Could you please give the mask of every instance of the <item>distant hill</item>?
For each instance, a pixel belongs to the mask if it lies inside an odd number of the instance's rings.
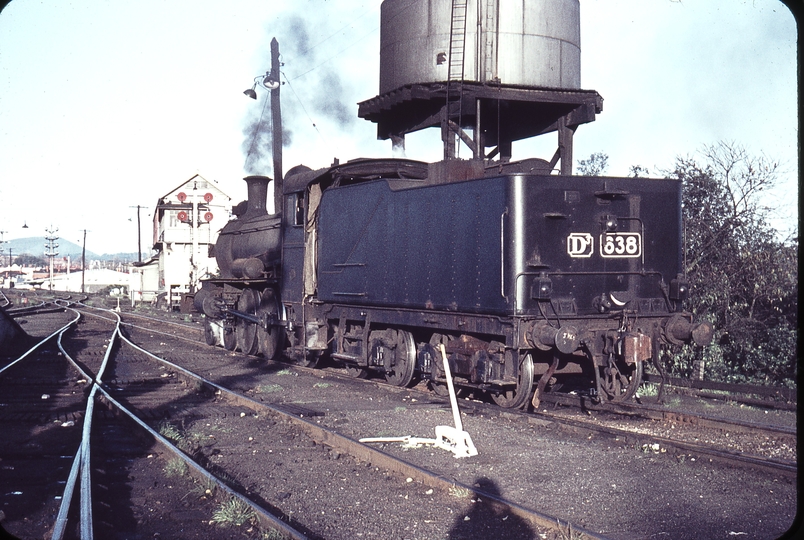
[[[13,255],[29,254],[37,257],[44,257],[45,247],[47,241],[42,237],[31,237],[25,238],[9,240],[2,245],[5,255],[8,255],[9,250],[12,250]],[[55,243],[58,244],[56,251],[59,257],[81,257],[82,247],[63,238],[59,238]],[[87,250],[85,257],[97,259],[98,255]]]
[[[2,257],[7,257],[10,249],[13,256],[25,254],[32,255],[35,257],[45,258],[45,245],[47,242],[43,236],[33,236],[29,238],[16,238],[13,240],[7,240],[0,245],[3,249]],[[111,261],[134,262],[137,260],[137,253],[107,253],[100,255],[92,251],[87,250],[87,261]],[[56,250],[60,257],[68,257],[75,261],[81,259],[81,246],[63,238],[59,238],[56,242],[59,246]],[[149,255],[145,253],[142,254],[143,259],[147,259]]]
[[[2,256],[7,257],[10,251],[14,256],[26,254],[44,258],[45,246],[47,242],[43,237],[30,237],[26,238],[8,240],[2,244],[3,252]],[[56,240],[58,257],[69,257],[73,260],[81,259],[83,247],[63,238]],[[133,261],[137,261],[137,253],[124,253],[99,255],[88,250],[86,250],[86,260],[110,260]]]

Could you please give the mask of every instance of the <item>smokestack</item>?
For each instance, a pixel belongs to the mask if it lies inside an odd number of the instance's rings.
[[[246,219],[267,214],[266,204],[267,200],[267,191],[268,185],[271,181],[271,177],[255,175],[243,178],[247,184],[248,202],[248,206],[243,219]]]

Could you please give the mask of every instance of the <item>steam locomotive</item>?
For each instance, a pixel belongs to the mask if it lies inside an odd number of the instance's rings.
[[[355,378],[377,371],[392,385],[406,386],[423,378],[435,392],[444,393],[446,381],[438,346],[444,344],[456,388],[485,392],[502,407],[524,407],[566,377],[581,378],[600,400],[626,400],[640,385],[644,363],[659,357],[664,346],[692,342],[703,346],[712,339],[712,325],[694,321],[682,306],[690,291],[681,267],[681,186],[677,180],[550,175],[550,164],[539,159],[486,165],[481,161],[447,161],[431,164],[405,159],[360,159],[317,170],[298,165],[286,173],[277,214],[266,213],[268,176],[247,176],[248,199],[234,210],[236,217],[224,227],[214,248],[221,276],[205,281],[195,296],[195,306],[205,314],[206,343],[271,359],[283,354],[302,365],[315,366],[324,356],[341,365]]]

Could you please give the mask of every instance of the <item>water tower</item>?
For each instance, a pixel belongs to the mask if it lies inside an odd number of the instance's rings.
[[[458,158],[458,145],[462,142],[468,147],[475,162],[504,164],[510,161],[512,142],[553,132],[558,134],[557,150],[549,160],[542,160],[544,170],[553,170],[560,161],[560,174],[572,174],[572,135],[579,125],[593,121],[602,110],[602,98],[596,91],[580,89],[580,0],[384,0],[381,7],[380,87],[378,96],[360,103],[358,115],[377,124],[378,139],[391,139],[396,146],[404,146],[404,135],[430,127],[441,127],[445,162]]]

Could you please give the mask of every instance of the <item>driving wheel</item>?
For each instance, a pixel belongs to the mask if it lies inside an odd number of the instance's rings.
[[[235,323],[235,331],[237,347],[241,352],[248,355],[252,355],[256,353],[258,349],[257,338],[257,324],[238,317]],[[252,289],[246,288],[242,293],[236,304],[237,311],[256,316],[258,307],[260,303],[260,296],[258,292]]]

